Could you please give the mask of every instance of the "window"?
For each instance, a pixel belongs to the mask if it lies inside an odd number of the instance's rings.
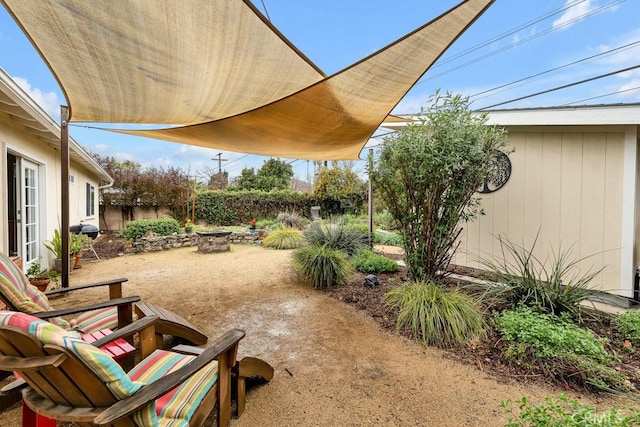
[[[95,216],[95,187],[88,182],[86,185],[86,216],[91,217]]]

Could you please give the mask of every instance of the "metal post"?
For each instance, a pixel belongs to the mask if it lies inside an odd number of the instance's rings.
[[[368,234],[369,248],[373,249],[373,188],[372,180],[373,166],[373,148],[369,148],[369,153],[368,158],[369,168],[368,197]]]
[[[67,106],[61,106],[61,221],[60,228],[62,246],[61,273],[61,287],[65,288],[69,287],[69,139],[68,126],[69,110]]]

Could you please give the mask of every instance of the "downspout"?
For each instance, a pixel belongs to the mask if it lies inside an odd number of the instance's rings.
[[[69,288],[69,213],[70,209],[69,202],[69,131],[68,127],[69,109],[67,106],[61,106],[61,199],[61,239],[62,243],[61,288]]]

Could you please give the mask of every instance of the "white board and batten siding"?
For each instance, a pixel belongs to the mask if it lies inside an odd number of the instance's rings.
[[[599,289],[632,298],[635,268],[640,262],[640,253],[636,236],[640,236],[640,187],[638,183],[638,122],[640,118],[640,106],[627,106],[605,106],[589,108],[496,111],[489,114],[489,124],[504,126],[508,133],[509,146],[514,150],[509,156],[512,164],[512,174],[505,186],[493,193],[480,195],[485,215],[466,225],[461,237],[459,250],[452,263],[481,268],[477,256],[501,259],[502,253],[497,236],[501,236],[529,249],[538,236],[534,254],[541,260],[550,260],[560,250],[571,250],[572,259],[585,258],[579,265],[578,275],[605,267],[593,282]]]

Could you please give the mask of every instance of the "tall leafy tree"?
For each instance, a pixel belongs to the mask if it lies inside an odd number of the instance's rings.
[[[504,148],[505,141],[504,130],[486,124],[486,115],[478,115],[470,112],[468,99],[457,95],[436,93],[430,100],[431,106],[421,114],[421,122],[404,127],[395,137],[384,138],[380,155],[374,166],[373,179],[381,198],[401,228],[409,277],[414,280],[425,280],[438,278],[446,269],[458,245],[457,241],[465,221],[473,220],[480,212],[480,201],[475,192],[489,172],[489,159],[496,151]]]
[[[289,188],[291,180],[293,176],[293,170],[292,165],[282,160],[272,158],[264,162],[264,163],[256,175],[256,189],[266,191],[270,191],[274,189],[285,189]]]

